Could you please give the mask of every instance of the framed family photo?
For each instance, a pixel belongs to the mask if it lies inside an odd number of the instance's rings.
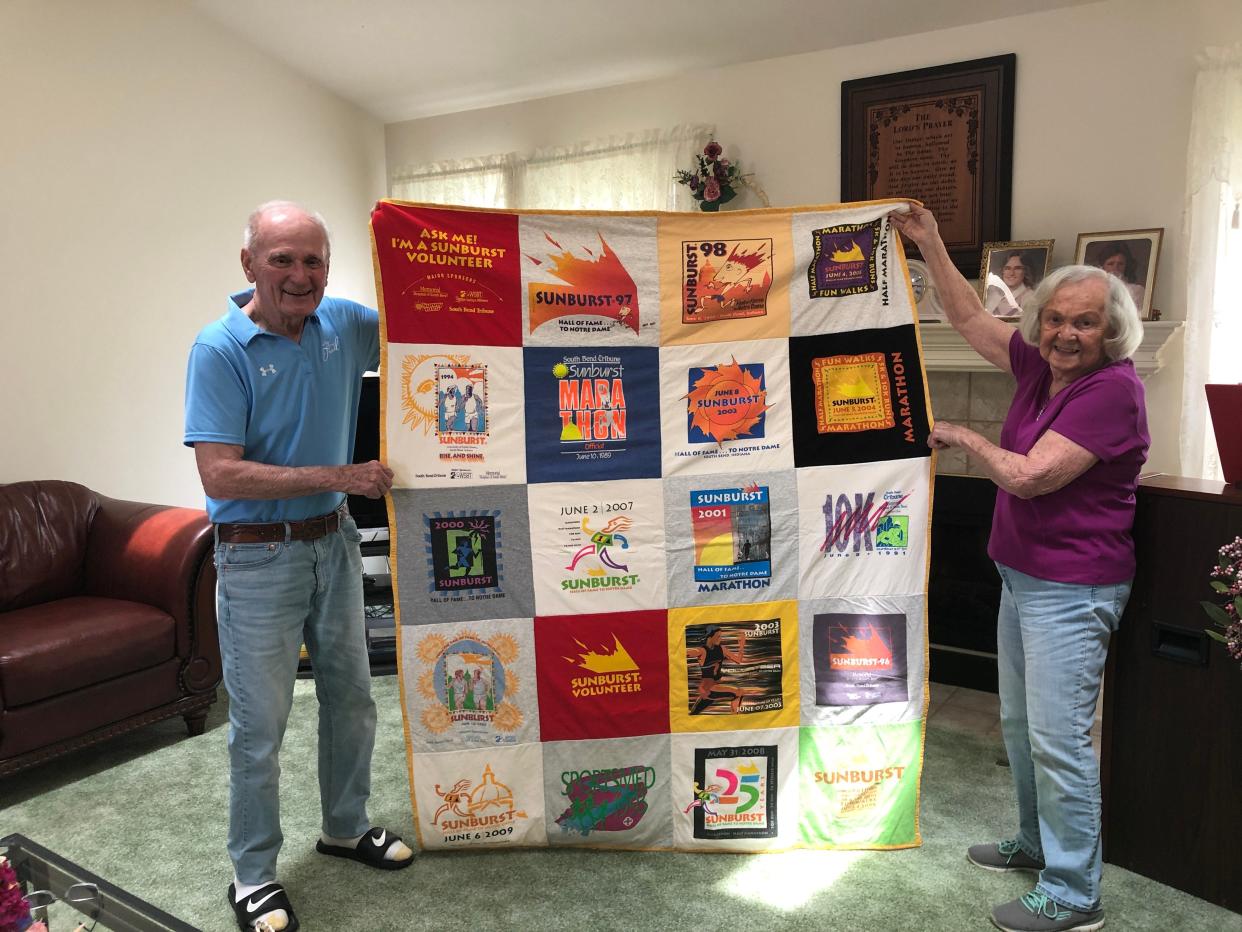
[[[1143,320],[1154,319],[1151,304],[1163,228],[1156,229],[1079,233],[1075,255],[1075,263],[1100,267],[1119,278],[1127,287]]]
[[[979,274],[980,296],[988,312],[997,317],[1016,318],[1030,305],[1036,287],[1049,271],[1054,239],[1020,241],[992,242],[984,243]]]

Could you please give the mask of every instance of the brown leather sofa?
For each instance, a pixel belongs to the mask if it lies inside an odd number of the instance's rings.
[[[80,485],[61,481],[33,481],[0,485],[0,776],[162,719],[183,715],[190,735],[200,735],[222,674],[216,628],[212,527],[203,511],[108,499]]]

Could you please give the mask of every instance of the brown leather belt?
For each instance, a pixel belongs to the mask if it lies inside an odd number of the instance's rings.
[[[218,540],[222,543],[277,543],[289,540],[314,540],[339,530],[342,511],[338,510],[328,514],[299,521],[264,523],[232,523],[216,525]]]

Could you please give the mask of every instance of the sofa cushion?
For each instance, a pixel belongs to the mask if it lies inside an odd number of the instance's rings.
[[[29,481],[0,485],[0,612],[16,609],[83,593],[86,544],[90,525],[99,506],[96,496],[88,489],[75,483],[60,481]]]
[[[5,759],[59,744],[72,751],[76,739],[98,729],[105,729],[181,699],[185,694],[179,687],[179,662],[174,659],[152,668],[24,706],[0,712],[0,774],[5,772]],[[3,797],[4,778],[0,776],[0,797]],[[116,733],[127,731],[129,727],[121,726]],[[71,927],[54,927],[60,932]]]
[[[151,667],[174,657],[175,623],[167,613],[148,605],[128,601],[90,597],[72,597],[0,614],[0,695],[6,708],[18,707]]]

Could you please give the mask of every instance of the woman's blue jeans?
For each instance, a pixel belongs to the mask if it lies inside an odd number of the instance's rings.
[[[1062,905],[1082,912],[1099,908],[1102,867],[1101,844],[1101,794],[1098,764],[1090,734],[1096,712],[1110,635],[1117,629],[1132,584],[1086,585],[1059,583],[1035,578],[998,563],[1003,588],[998,620],[998,663],[1002,729],[1017,797],[1019,821],[1017,843],[1026,854],[1045,861],[1036,889]]]
[[[218,626],[225,684],[229,695],[230,815],[228,850],[240,883],[257,884],[276,880],[276,861],[283,840],[279,810],[279,753],[289,715],[301,646],[304,642],[310,655],[319,707],[318,766],[323,832],[342,839],[360,835],[370,827],[366,811],[376,719],[364,630],[360,536],[352,519],[344,518],[338,531],[315,540],[268,544],[218,544],[216,548]]]

